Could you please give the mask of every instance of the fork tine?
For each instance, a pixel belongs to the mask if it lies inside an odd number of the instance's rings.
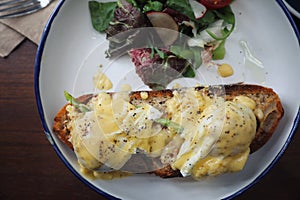
[[[28,1],[24,1],[10,2],[12,3],[5,5],[7,6],[3,6],[6,8],[0,9],[0,12],[3,12],[16,11],[20,9],[22,9],[30,6],[34,6],[34,5],[39,3],[38,1],[34,0],[26,0]]]
[[[52,0],[22,0],[8,0],[8,1],[1,3],[0,6],[3,5],[7,8],[0,9],[0,19],[2,19],[16,17],[32,13],[37,11],[47,6]]]
[[[7,0],[7,1],[0,3],[0,6],[4,6],[16,3],[25,2],[21,0]]]

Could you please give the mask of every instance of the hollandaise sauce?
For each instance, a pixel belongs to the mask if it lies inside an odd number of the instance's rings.
[[[243,169],[250,151],[249,146],[256,133],[256,118],[254,112],[256,106],[253,100],[244,96],[239,96],[231,101],[227,101],[221,96],[211,96],[193,88],[181,90],[174,90],[173,95],[166,103],[166,110],[161,110],[143,100],[149,99],[147,91],[141,94],[142,99],[138,105],[131,103],[127,92],[111,94],[103,92],[93,97],[87,106],[91,109],[87,112],[82,112],[71,105],[67,106],[68,116],[71,121],[68,126],[71,133],[71,139],[76,155],[84,173],[89,174],[94,178],[109,179],[127,176],[129,171],[133,173],[137,172],[149,172],[169,165],[175,170],[179,170],[183,176],[192,176],[197,179],[206,176],[213,176],[228,172],[234,172]],[[147,166],[144,171],[140,171],[141,163],[137,164],[138,168],[131,167],[135,164],[130,164],[130,169],[126,169],[126,173],[122,172],[134,156],[140,154],[150,159],[144,162]],[[102,167],[108,168],[110,172],[99,172]],[[176,128],[168,128],[166,124],[176,125]],[[156,123],[161,121],[165,123]]]
[[[102,71],[102,70],[99,69],[97,73],[93,76],[93,81],[95,88],[99,89],[100,90],[108,90],[112,88],[113,86],[112,82],[111,81]]]

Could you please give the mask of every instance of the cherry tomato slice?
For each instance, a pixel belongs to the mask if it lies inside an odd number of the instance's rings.
[[[206,6],[207,9],[217,9],[222,8],[230,4],[231,2],[231,0],[197,0],[201,3],[205,6]]]

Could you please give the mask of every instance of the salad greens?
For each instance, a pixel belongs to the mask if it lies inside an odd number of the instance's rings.
[[[89,7],[92,23],[93,26],[95,30],[99,31],[97,32],[102,32],[106,30],[110,22],[113,18],[114,16],[114,12],[117,6],[117,2],[109,2],[103,3],[95,1],[89,1]]]
[[[158,64],[162,64],[162,68],[173,68],[179,72],[183,77],[194,77],[196,69],[202,65],[202,51],[209,51],[213,60],[218,60],[223,59],[226,53],[225,44],[227,39],[234,29],[235,25],[235,16],[229,5],[219,9],[212,10],[208,9],[200,18],[195,18],[193,6],[188,2],[192,0],[118,0],[115,2],[107,2],[89,1],[89,7],[92,24],[95,30],[101,33],[106,33],[110,48],[106,51],[107,57],[111,58],[125,52],[128,52],[135,48],[140,48],[134,43],[141,42],[147,43],[145,47],[151,49],[151,56],[146,58],[143,66],[136,66],[137,68],[142,69],[157,67]],[[170,46],[155,47],[155,42],[149,43],[151,39],[136,28],[153,27],[146,14],[155,13],[165,13],[171,16],[174,20],[178,27],[179,35],[177,39]],[[131,56],[144,56],[139,52],[135,53],[131,51],[130,55],[133,61],[144,58],[134,58]],[[136,70],[140,77],[146,77],[142,70]],[[161,74],[147,74],[147,76],[157,76],[161,78]],[[131,31],[128,36],[122,34],[126,31]],[[153,69],[152,72],[161,72],[161,70]],[[152,59],[155,55],[157,55],[156,59]],[[186,59],[186,63],[181,61]],[[179,59],[172,59],[176,57]]]
[[[167,7],[174,10],[179,11],[183,14],[190,18],[191,20],[195,20],[194,12],[193,11],[190,4],[189,4],[188,0],[168,0],[166,3],[166,7]]]
[[[178,45],[173,45],[170,47],[170,51],[176,55],[189,61],[196,69],[200,66],[202,62],[201,55],[202,48],[198,47],[194,47]]]
[[[143,12],[146,13],[144,12],[155,11],[162,11],[163,7],[163,3],[162,3],[158,1],[153,1],[149,0],[143,7]]]
[[[206,29],[209,25],[219,20],[224,20],[225,23],[231,25],[231,29],[225,33],[222,37],[216,36],[214,38],[218,40],[223,40],[227,38],[233,30],[235,22],[235,18],[234,14],[229,6],[215,10],[208,10],[203,17],[199,19],[195,19],[194,13],[192,8],[188,0],[162,0],[158,1],[148,0],[120,0],[117,2],[107,2],[89,1],[89,6],[92,23],[94,28],[101,33],[105,31],[112,19],[113,19],[115,10],[119,7],[124,4],[130,4],[135,7],[140,11],[141,9],[143,13],[151,11],[162,11],[165,9],[171,9],[189,18],[191,22],[195,23],[197,34],[201,31]],[[207,30],[213,36],[215,35],[211,31]],[[228,30],[225,26],[223,30]],[[129,26],[131,24],[126,24]]]
[[[177,78],[181,78],[184,74],[190,75],[189,77],[194,74],[187,74],[190,73],[194,73],[193,69],[190,63],[185,59],[179,57],[175,55],[169,51],[163,49],[159,49],[154,47],[155,48],[143,48],[133,49],[128,52],[136,68],[136,72],[139,76],[143,82],[151,88],[155,90],[165,89],[168,84],[172,81]]]
[[[225,45],[225,41],[227,40],[222,40],[222,41],[217,48],[213,50],[212,55],[212,59],[215,60],[220,60],[224,58],[226,52]]]

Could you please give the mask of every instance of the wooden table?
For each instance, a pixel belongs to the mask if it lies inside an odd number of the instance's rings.
[[[39,117],[35,101],[34,86],[34,62],[37,46],[26,39],[7,59],[0,58],[0,168],[0,175],[1,179],[0,192],[0,199],[43,199],[47,200],[60,199],[95,199],[100,200],[105,198],[101,196],[78,180],[66,167],[56,154],[44,134]],[[300,199],[300,192],[299,188],[300,176],[300,130],[299,127],[292,141],[283,156],[270,172],[260,181],[248,190],[235,199],[283,199],[296,200]],[[298,28],[300,26],[299,19],[297,21]]]

